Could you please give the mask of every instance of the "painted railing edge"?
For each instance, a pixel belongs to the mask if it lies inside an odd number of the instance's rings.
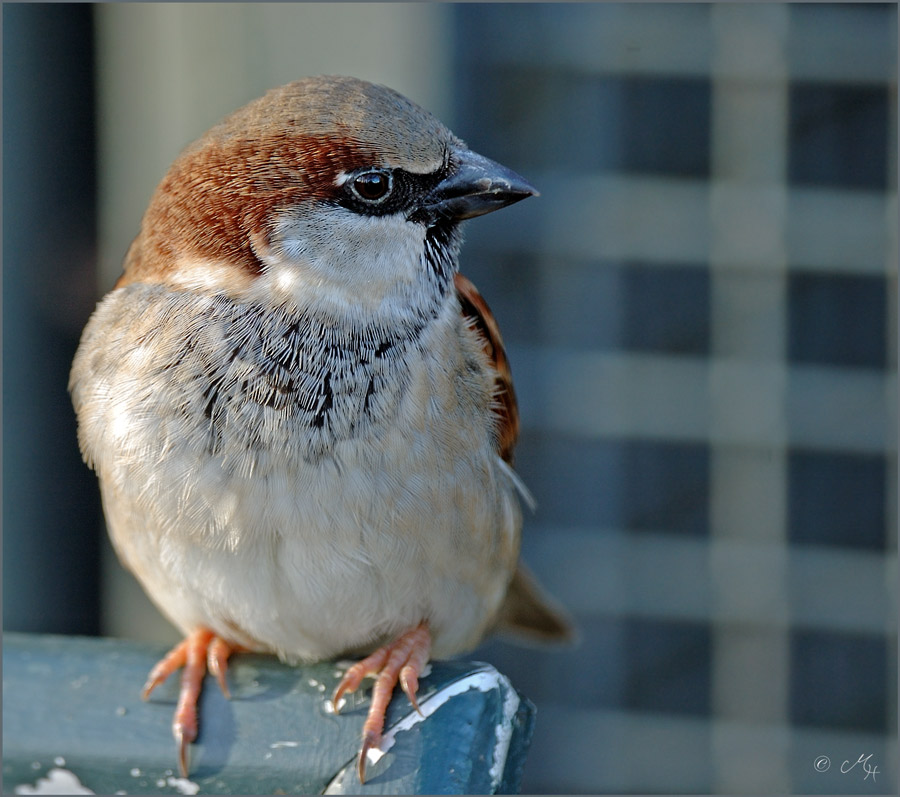
[[[177,679],[160,686],[148,703],[140,700],[140,689],[148,672],[164,651],[156,646],[113,639],[4,633],[3,640],[3,793],[52,793],[159,794],[346,793],[517,793],[534,726],[535,708],[492,665],[468,661],[434,662],[420,683],[418,715],[398,689],[389,707],[381,756],[370,762],[365,785],[356,779],[355,759],[370,692],[364,688],[336,716],[328,698],[348,662],[287,666],[268,656],[243,654],[233,657],[228,677],[233,699],[227,700],[208,676],[201,699],[200,734],[192,748],[190,778],[178,777],[174,743],[169,728],[177,694]]]

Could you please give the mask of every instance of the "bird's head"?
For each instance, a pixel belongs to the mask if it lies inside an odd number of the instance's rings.
[[[304,305],[310,302],[373,308],[409,300],[410,295],[445,291],[456,267],[459,221],[495,210],[537,193],[525,179],[496,163],[471,151],[434,116],[391,89],[347,77],[316,77],[297,81],[271,91],[228,116],[190,146],[176,160],[154,194],[143,221],[141,232],[128,254],[121,283],[150,282]]]

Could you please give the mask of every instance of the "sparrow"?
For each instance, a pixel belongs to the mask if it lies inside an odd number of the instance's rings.
[[[143,696],[180,668],[181,687],[172,727],[182,774],[188,775],[188,750],[198,733],[198,698],[207,670],[229,695],[225,678],[229,656],[238,651],[269,652],[290,663],[362,656],[345,674],[332,697],[335,708],[371,674],[376,677],[357,764],[363,782],[368,751],[380,743],[387,706],[398,683],[415,708],[419,676],[428,660],[466,652],[494,629],[552,641],[570,636],[570,622],[519,562],[522,504],[531,500],[511,464],[520,424],[509,366],[496,320],[473,284],[458,272],[461,222],[538,194],[526,179],[471,150],[431,114],[389,88],[344,76],[305,78],[275,89],[231,114],[184,150],[158,185],[124,261],[123,273],[88,321],[73,363],[69,384],[83,457],[98,476],[109,534],[117,554],[156,605],[186,636],[150,673]]]

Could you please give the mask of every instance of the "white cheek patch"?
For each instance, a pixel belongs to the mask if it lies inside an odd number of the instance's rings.
[[[407,286],[419,280],[426,232],[422,226],[407,221],[401,214],[373,217],[362,216],[342,208],[327,207],[313,213],[287,212],[276,222],[268,251],[263,254],[263,260],[274,282],[273,288],[293,294],[314,289],[330,288],[355,301],[380,303],[401,286]]]

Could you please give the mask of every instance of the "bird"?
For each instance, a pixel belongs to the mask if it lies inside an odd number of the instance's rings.
[[[512,465],[520,421],[510,368],[496,319],[476,288],[458,269],[462,222],[539,194],[525,178],[470,149],[433,115],[390,88],[349,77],[319,75],[276,88],[235,111],[183,150],[156,188],[123,264],[122,275],[90,316],[74,358],[69,383],[83,459],[97,474],[109,536],[118,557],[184,638],[152,669],[142,696],[180,669],[181,685],[172,725],[180,771],[187,777],[190,746],[199,734],[198,699],[207,671],[227,695],[228,658],[241,651],[273,654],[289,664],[356,657],[332,695],[335,708],[369,676],[376,677],[357,762],[359,780],[365,782],[367,753],[381,741],[387,707],[398,684],[415,708],[418,679],[428,661],[471,651],[490,631],[549,641],[572,638],[571,621],[519,560],[523,509],[532,499]]]

